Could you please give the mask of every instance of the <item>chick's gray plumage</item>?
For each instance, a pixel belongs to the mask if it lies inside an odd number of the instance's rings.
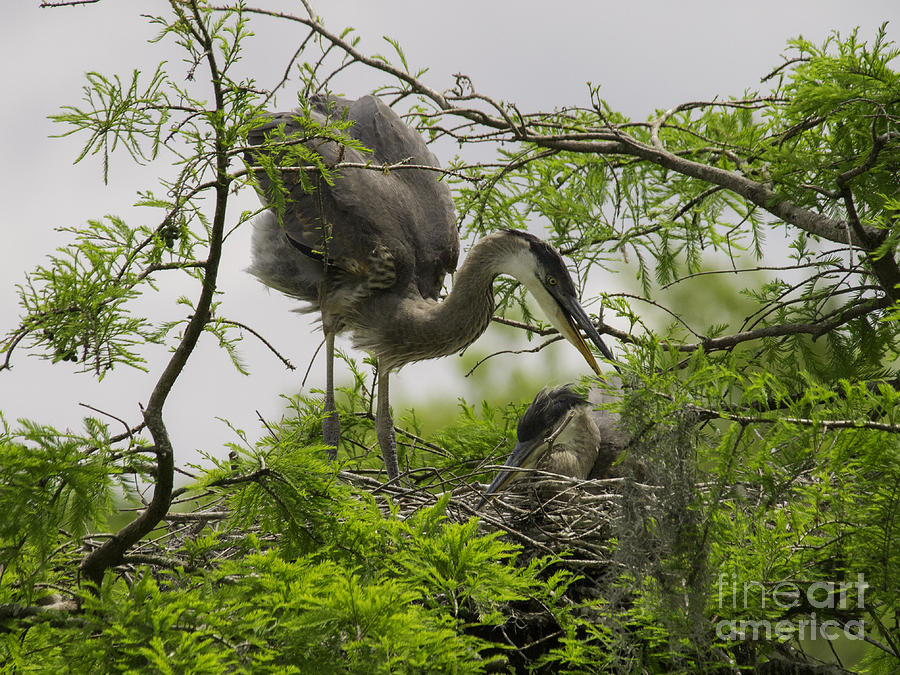
[[[527,474],[515,469],[532,469],[582,480],[588,478],[598,461],[602,439],[599,431],[591,416],[591,406],[586,398],[567,385],[539,392],[519,421],[517,427],[517,445],[504,464],[511,468],[501,470],[489,486],[478,508],[484,505],[494,494]]]

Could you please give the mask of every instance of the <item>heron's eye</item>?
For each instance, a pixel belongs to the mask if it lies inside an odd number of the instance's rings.
[[[550,277],[547,277],[547,283],[549,286],[553,286],[557,285],[558,282],[556,278],[552,276],[548,276]]]

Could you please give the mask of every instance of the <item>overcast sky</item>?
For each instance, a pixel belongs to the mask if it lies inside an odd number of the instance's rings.
[[[882,22],[890,19],[889,36],[899,40],[900,5],[894,0],[858,2],[807,0],[602,2],[549,3],[514,0],[442,3],[407,0],[330,0],[314,4],[331,30],[354,26],[366,53],[388,52],[383,34],[400,40],[412,68],[429,67],[425,80],[437,90],[452,86],[454,72],[468,75],[481,93],[516,102],[524,112],[589,102],[586,82],[597,83],[610,106],[638,119],[683,101],[734,95],[759,87],[759,78],[779,63],[788,39],[798,35],[820,42],[832,28],[845,32],[858,25],[867,40]],[[167,60],[173,78],[188,72],[172,42],[150,45],[153,30],[138,12],[164,12],[168,3],[103,0],[93,5],[40,10],[38,0],[20,0],[6,5],[0,31],[0,58],[5,96],[0,110],[3,157],[0,172],[4,244],[0,249],[0,329],[4,334],[18,324],[15,284],[67,238],[53,229],[116,213],[133,223],[156,221],[156,214],[132,208],[138,189],[156,188],[155,179],[167,167],[134,168],[126,154],[114,154],[109,184],[104,186],[100,161],[92,157],[73,167],[82,138],[51,139],[63,129],[46,119],[64,105],[79,104],[86,71],[128,76],[134,68],[149,72],[161,60]],[[269,292],[241,271],[248,263],[248,232],[229,239],[222,275],[227,317],[258,327],[300,368],[291,374],[248,337],[241,350],[252,375],[239,376],[207,337],[166,406],[178,462],[195,461],[197,448],[216,452],[232,434],[214,417],[224,417],[257,436],[256,411],[276,418],[281,408],[280,393],[294,393],[319,338],[308,319],[289,311],[296,303]],[[9,422],[23,416],[60,427],[77,426],[88,403],[133,423],[139,420],[137,402],[146,400],[155,377],[120,368],[101,383],[66,364],[52,365],[19,349],[12,371],[0,372],[0,407]],[[247,44],[243,67],[265,87],[278,80],[301,35],[295,27],[254,19],[256,38]],[[393,379],[396,400],[454,399],[468,391],[450,358],[407,367]],[[379,73],[358,69],[346,73],[335,88],[353,97],[389,81]],[[498,368],[539,368],[545,355],[495,358]],[[258,0],[258,6],[302,13],[300,2]],[[172,297],[164,293],[149,302],[149,315],[168,312]],[[579,371],[576,359],[558,353],[570,366],[548,385],[574,377]],[[325,369],[320,361],[314,365],[307,387],[322,387]],[[255,206],[255,195],[241,195],[232,212]],[[157,348],[146,351],[152,365],[163,363],[168,354]],[[281,97],[282,108],[291,105],[288,95]]]

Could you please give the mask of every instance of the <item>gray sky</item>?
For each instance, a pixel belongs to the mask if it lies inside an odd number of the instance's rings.
[[[360,48],[367,53],[390,51],[381,35],[399,39],[413,68],[428,67],[427,82],[438,90],[451,87],[454,72],[468,75],[482,93],[516,102],[524,112],[588,102],[587,81],[602,85],[601,94],[613,108],[637,118],[684,101],[734,95],[759,86],[759,78],[778,64],[788,39],[799,34],[819,43],[832,28],[845,32],[858,24],[867,40],[882,21],[892,20],[888,33],[897,41],[900,10],[895,0],[850,3],[816,0],[740,3],[707,0],[634,2],[586,2],[550,3],[515,0],[443,3],[408,0],[331,0],[313,3],[333,31],[352,25],[362,39]],[[0,328],[5,333],[18,324],[15,284],[67,238],[53,229],[114,213],[133,223],[155,222],[156,214],[133,208],[137,189],[158,188],[155,181],[166,166],[134,167],[126,154],[114,154],[109,185],[103,185],[100,161],[95,156],[73,167],[81,138],[49,139],[63,129],[46,119],[64,105],[79,105],[86,71],[128,76],[134,67],[146,71],[165,58],[173,78],[188,72],[173,44],[147,44],[154,31],[138,12],[165,12],[166,3],[159,0],[139,3],[104,0],[94,5],[40,10],[37,1],[18,1],[5,8],[0,33],[0,60],[6,97],[0,109],[2,218],[5,245],[0,248]],[[216,452],[233,435],[214,417],[223,417],[257,437],[256,411],[277,418],[282,405],[279,393],[295,392],[318,339],[308,318],[288,311],[297,304],[268,291],[241,271],[248,263],[248,233],[240,232],[228,242],[222,276],[226,317],[255,326],[299,367],[291,374],[249,337],[241,349],[252,375],[240,376],[207,336],[166,406],[178,464],[196,460],[196,448]],[[78,425],[88,403],[133,423],[140,419],[136,403],[146,400],[155,377],[120,368],[100,383],[67,364],[52,364],[18,350],[12,371],[0,373],[0,407],[9,422],[24,416],[62,428]],[[256,38],[247,44],[243,67],[265,87],[277,81],[300,35],[295,27],[254,19]],[[393,379],[396,401],[454,399],[468,390],[451,358],[409,366]],[[388,81],[382,75],[357,68],[339,80],[336,87],[352,97]],[[162,291],[145,303],[147,316],[181,317],[169,311],[174,297],[190,290],[163,282]],[[497,369],[546,368],[547,355],[496,358]],[[580,372],[576,357],[557,344],[555,358],[569,364],[547,384],[570,379]],[[302,13],[300,2],[257,0],[257,6]],[[307,387],[322,387],[325,369],[321,360],[314,365]],[[151,368],[165,362],[167,352],[154,346],[146,351]],[[255,195],[241,195],[232,210],[255,207]],[[289,96],[282,96],[281,107],[291,106]]]

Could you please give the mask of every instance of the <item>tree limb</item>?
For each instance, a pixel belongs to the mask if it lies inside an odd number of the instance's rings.
[[[153,439],[156,458],[156,481],[152,498],[146,509],[134,520],[85,556],[80,566],[80,574],[98,590],[106,570],[121,563],[126,552],[140,539],[157,527],[167,513],[172,497],[174,477],[174,452],[163,416],[163,408],[170,392],[185,366],[210,317],[222,247],[227,203],[231,181],[228,171],[228,147],[222,128],[218,125],[213,128],[215,133],[216,181],[216,200],[202,290],[194,314],[189,321],[180,342],[156,384],[143,413],[145,423]],[[214,45],[196,5],[191,3],[192,21],[185,13],[185,9],[173,0],[171,6],[204,47],[217,110],[225,110],[223,86],[215,56]]]

